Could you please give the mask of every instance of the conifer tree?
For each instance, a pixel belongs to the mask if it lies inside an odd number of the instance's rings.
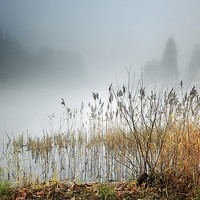
[[[190,79],[194,78],[198,72],[199,74],[200,72],[200,45],[198,44],[196,44],[193,51],[190,62],[189,63],[188,69],[187,72],[187,77]]]
[[[144,81],[146,85],[153,84],[156,82],[160,81],[160,62],[156,61],[158,60],[153,59],[153,60],[148,61],[144,68]]]
[[[177,61],[177,51],[176,44],[173,38],[171,36],[167,41],[164,52],[162,60],[162,77],[167,80],[174,81],[178,79],[179,73]]]

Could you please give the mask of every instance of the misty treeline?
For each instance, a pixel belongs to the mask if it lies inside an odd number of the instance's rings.
[[[59,49],[55,50],[49,46],[38,47],[38,51],[37,55],[32,55],[27,48],[26,50],[21,42],[15,37],[11,37],[10,33],[8,32],[4,35],[0,28],[0,83],[7,82],[11,80],[18,81],[31,80],[35,81],[37,78],[37,81],[52,80],[72,82],[76,80],[80,81],[84,79],[85,72],[84,63],[79,54],[63,49]],[[158,60],[155,59],[148,61],[143,70],[144,77],[144,81],[145,85],[152,85],[161,83],[161,84],[165,81],[170,81],[176,83],[180,81],[180,77],[184,82],[188,82],[195,79],[198,83],[198,75],[200,78],[200,45],[198,44],[195,45],[193,52],[191,52],[191,58],[188,62],[188,65],[184,72],[181,72],[178,63],[178,52],[176,44],[173,38],[169,37],[166,43],[163,54],[162,58]]]
[[[4,35],[0,28],[0,83],[7,82],[10,80],[18,81],[29,80],[38,80],[51,79],[60,80],[64,79],[66,80],[75,75],[78,71],[83,75],[84,72],[83,63],[80,56],[73,52],[63,49],[54,50],[52,47],[46,46],[38,47],[38,51],[37,55],[32,55],[29,50],[25,49],[21,41],[20,41],[15,37],[11,37],[10,33],[8,32]]]
[[[193,80],[198,79],[198,76],[200,72],[200,45],[196,44],[192,53],[191,54],[191,59],[187,62],[189,63],[187,67],[183,73],[182,71],[182,77],[179,76],[181,76],[181,72],[179,68],[177,59],[178,57],[178,52],[176,44],[173,38],[169,37],[166,43],[166,45],[164,49],[163,56],[160,60],[153,59],[153,60],[148,61],[144,68],[144,81],[146,85],[150,84],[161,83],[161,84],[165,81],[170,81],[174,83],[178,83],[181,77],[186,83],[187,81],[187,83]],[[197,82],[200,81],[200,80],[196,80]]]

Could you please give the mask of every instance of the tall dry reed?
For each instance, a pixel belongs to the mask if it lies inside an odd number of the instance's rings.
[[[131,83],[129,71],[128,76],[128,85],[115,88],[111,85],[108,91],[108,98],[107,102],[103,102],[98,93],[92,93],[94,103],[88,103],[88,108],[82,103],[80,111],[68,108],[62,98],[63,114],[59,128],[55,130],[53,127],[50,133],[43,132],[43,136],[34,138],[27,134],[27,137],[21,136],[13,140],[13,144],[18,153],[28,151],[27,157],[26,169],[20,168],[20,161],[13,170],[13,178],[17,174],[21,176],[33,177],[32,172],[36,169],[43,179],[50,179],[53,175],[56,168],[59,173],[59,179],[63,180],[66,178],[72,181],[88,181],[96,179],[102,181],[106,181],[116,179],[129,179],[130,175],[136,178],[144,173],[153,174],[160,174],[163,178],[163,182],[167,185],[173,185],[183,191],[187,191],[192,187],[197,188],[199,184],[199,179],[200,171],[199,167],[200,161],[199,155],[200,143],[199,111],[200,101],[197,90],[193,87],[191,91],[183,96],[183,90],[182,83],[179,87],[174,87],[169,90],[163,86],[158,92],[155,88],[153,91],[147,92],[141,81],[136,85]],[[84,108],[88,110],[86,117]],[[53,125],[53,119],[49,116],[52,123]],[[6,164],[5,169],[10,168]]]

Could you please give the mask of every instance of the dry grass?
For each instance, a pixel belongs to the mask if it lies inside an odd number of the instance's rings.
[[[95,177],[102,182],[115,179],[119,180],[124,179],[128,180],[131,175],[134,180],[144,173],[151,174],[158,174],[162,179],[162,183],[166,190],[172,189],[188,196],[189,192],[197,190],[200,184],[200,159],[199,155],[200,149],[200,140],[199,111],[200,101],[197,90],[193,87],[189,94],[182,95],[183,88],[173,88],[169,90],[151,91],[148,96],[141,82],[136,86],[130,84],[130,78],[127,85],[116,89],[110,86],[108,101],[106,105],[101,100],[98,93],[93,93],[94,105],[90,103],[88,105],[89,111],[86,116],[87,120],[85,122],[84,111],[84,104],[81,105],[80,112],[68,108],[62,102],[64,111],[61,125],[59,130],[54,130],[50,133],[43,132],[43,137],[32,138],[28,133],[26,137],[22,135],[10,142],[4,150],[4,158],[8,158],[5,166],[1,168],[2,175],[10,179],[11,173],[14,180],[17,176],[18,183],[22,185],[22,179],[36,181],[38,177],[34,179],[33,171],[39,166],[40,181],[51,179],[57,166],[58,172],[55,177],[61,180],[67,178],[74,182],[78,182],[91,180]],[[27,161],[21,162],[22,155],[26,149]],[[14,148],[14,153],[7,147]],[[8,160],[12,156],[15,160]]]

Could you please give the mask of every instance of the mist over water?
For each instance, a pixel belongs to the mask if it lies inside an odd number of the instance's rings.
[[[1,140],[5,132],[17,135],[27,130],[39,135],[43,129],[50,130],[48,115],[55,114],[57,121],[54,126],[59,126],[63,111],[60,98],[64,98],[68,107],[80,109],[81,103],[84,102],[86,108],[89,101],[93,101],[91,92],[98,92],[103,101],[107,101],[108,88],[111,83],[120,86],[127,83],[127,69],[131,68],[132,79],[139,80],[143,74],[145,88],[150,89],[154,84],[161,85],[165,80],[171,87],[171,80],[155,74],[163,62],[163,57],[168,39],[172,37],[176,45],[177,55],[176,59],[179,72],[173,83],[178,84],[182,79],[187,82],[193,78],[194,73],[186,80],[187,69],[191,60],[195,45],[200,42],[200,28],[198,24],[200,20],[199,8],[200,1],[164,1],[160,2],[148,1],[109,2],[105,1],[98,2],[92,1],[71,1],[55,3],[54,1],[40,1],[28,2],[23,0],[19,2],[11,1],[1,1],[0,6],[0,119],[1,123],[0,130]],[[198,67],[192,67],[193,71],[197,71]]]

